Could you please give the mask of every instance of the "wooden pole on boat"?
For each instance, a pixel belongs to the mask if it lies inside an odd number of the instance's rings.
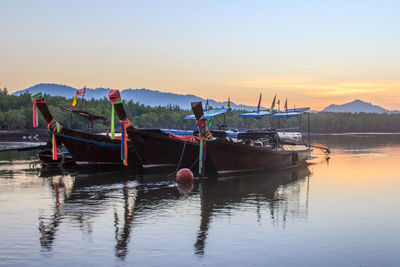
[[[226,120],[225,114],[223,114],[223,130],[225,130]]]
[[[311,113],[307,112],[308,118],[308,145],[310,150],[311,148],[311,143],[310,139],[311,141],[310,132],[310,114]]]

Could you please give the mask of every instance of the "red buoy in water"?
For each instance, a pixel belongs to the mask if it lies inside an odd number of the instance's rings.
[[[194,180],[194,176],[192,171],[190,169],[184,168],[178,171],[176,175],[176,181],[179,183],[188,183],[193,181]]]

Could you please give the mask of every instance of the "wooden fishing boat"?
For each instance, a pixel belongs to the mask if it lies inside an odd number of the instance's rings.
[[[260,134],[255,140],[251,133],[246,133],[238,134],[237,142],[218,138],[207,142],[207,153],[211,159],[218,173],[245,171],[254,171],[278,169],[297,166],[306,163],[306,159],[310,156],[311,150],[303,144],[283,144],[278,140],[275,146],[270,143],[257,142],[261,138],[272,140],[268,137],[278,136],[280,133],[272,131]]]
[[[49,110],[46,102],[41,95],[36,95],[34,98],[36,106],[45,119],[48,124],[49,129],[52,131],[53,139],[53,147],[62,144],[66,147],[76,164],[81,165],[95,165],[99,167],[120,167],[124,165],[121,159],[121,140],[111,138],[105,135],[96,135],[61,127],[55,120]],[[128,144],[128,167],[140,172],[142,170],[142,166],[136,155],[136,153],[131,144]]]
[[[137,129],[130,125],[126,130],[128,136],[135,148],[140,159],[143,164],[144,168],[159,166],[168,166],[177,170],[181,168],[188,168],[195,172],[198,172],[199,144],[199,140],[194,136],[183,136],[175,135],[161,131],[160,129],[148,130],[141,130]],[[128,119],[118,90],[112,90],[109,94],[110,101],[112,102],[120,121],[124,121]],[[207,169],[206,174],[210,176],[215,175],[215,169],[210,158],[207,162]]]
[[[292,133],[279,132],[275,130],[254,132],[248,131],[239,133],[233,138],[220,137],[214,138],[204,138],[207,127],[199,127],[199,135],[206,143],[206,151],[204,152],[207,156],[205,162],[210,159],[218,174],[230,172],[258,171],[263,170],[278,169],[292,167],[304,164],[311,153],[311,149],[304,144],[300,132]],[[207,119],[204,114],[201,102],[192,102],[192,109],[198,125],[206,125]]]

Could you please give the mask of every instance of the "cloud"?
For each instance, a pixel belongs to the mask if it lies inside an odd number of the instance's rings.
[[[315,109],[321,109],[330,104],[340,104],[348,102],[358,98],[371,102],[375,104],[382,105],[390,109],[399,109],[400,90],[400,80],[392,80],[352,79],[347,77],[335,78],[314,77],[297,75],[291,76],[253,76],[227,83],[227,86],[239,88],[244,92],[254,91],[269,92],[271,97],[276,93],[281,97],[290,97],[291,101],[301,105],[305,105],[310,106]]]
[[[302,76],[280,76],[278,77],[255,77],[255,78],[237,82],[230,83],[231,86],[243,88],[256,88],[260,89],[265,88],[267,89],[274,88],[278,90],[283,90],[299,94],[320,98],[336,96],[353,96],[383,94],[391,92],[393,95],[393,90],[400,89],[400,81],[380,80],[361,80],[353,81],[349,80],[345,81],[340,81]]]

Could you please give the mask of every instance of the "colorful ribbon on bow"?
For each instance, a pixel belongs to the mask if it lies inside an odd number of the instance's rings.
[[[38,118],[38,113],[37,109],[36,104],[41,103],[46,103],[42,98],[42,97],[41,93],[35,94],[37,95],[32,96],[32,102],[33,120],[33,128],[37,128],[38,126],[39,121]]]
[[[37,128],[38,126],[38,112],[36,108],[36,104],[39,103],[43,103],[43,101],[40,101],[34,100],[32,104],[33,104],[32,108],[33,112],[33,128]]]
[[[112,104],[111,111],[111,139],[115,139],[115,131],[114,116],[115,118],[114,111],[114,104],[122,104],[122,99],[120,97],[116,98],[109,97]]]
[[[52,158],[53,160],[57,160],[57,145],[55,135],[56,132],[60,132],[60,125],[53,119],[48,125],[48,129],[52,131]]]
[[[201,120],[197,120],[196,122],[199,130],[200,144],[199,143],[200,148],[199,157],[199,176],[202,177],[203,173],[206,150],[206,141],[210,140],[213,138],[210,130],[212,124],[213,118],[211,118],[209,122]]]
[[[131,124],[128,118],[126,117],[122,120],[120,120],[121,129],[122,133],[121,134],[121,158],[125,166],[129,165],[128,164],[128,156],[127,139],[128,139],[126,130]]]

